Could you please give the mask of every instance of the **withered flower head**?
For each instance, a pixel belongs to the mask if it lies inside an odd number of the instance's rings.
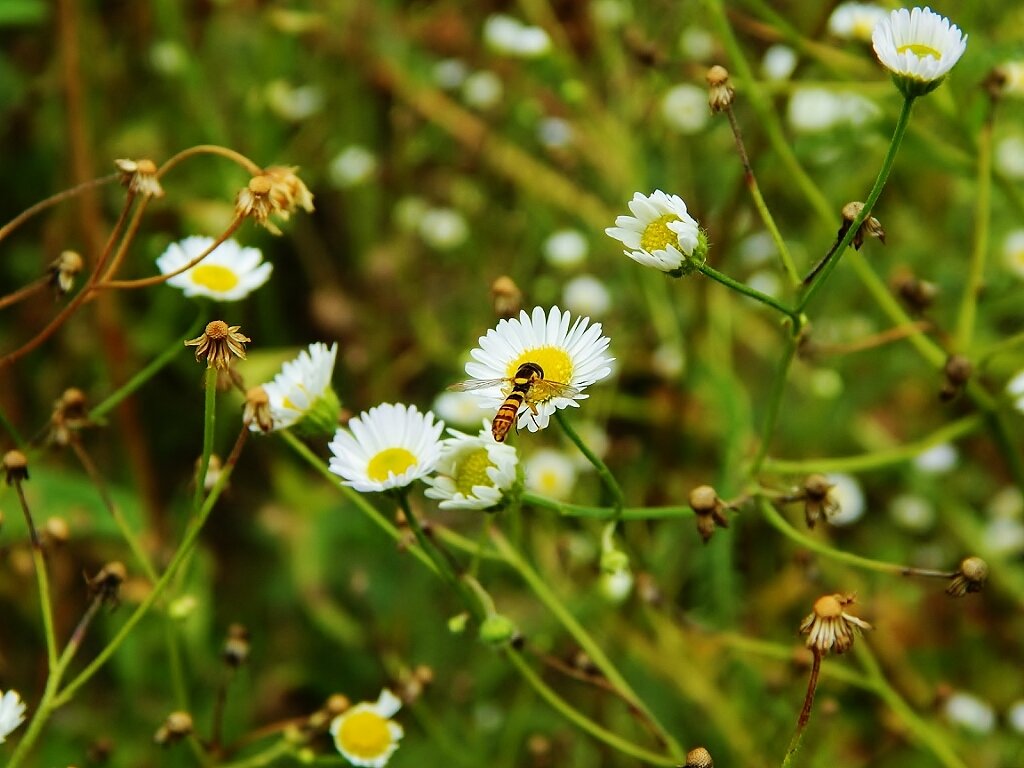
[[[728,528],[728,520],[724,513],[727,505],[718,497],[715,489],[707,485],[702,485],[691,490],[689,497],[689,504],[695,513],[697,529],[705,544],[709,541],[717,527]]]
[[[219,320],[215,320],[207,324],[203,334],[196,338],[184,342],[186,346],[196,346],[195,356],[197,361],[207,359],[207,368],[214,368],[218,370],[227,370],[230,366],[233,356],[246,359],[244,344],[250,342],[250,338],[239,332],[240,326],[228,326],[226,322]]]
[[[3,455],[3,468],[6,478],[7,485],[29,479],[28,473],[27,458],[24,453],[18,450],[11,450]]]
[[[112,607],[116,607],[119,603],[120,588],[126,578],[126,569],[123,563],[115,560],[104,565],[95,576],[91,577],[86,576],[86,582],[90,596],[108,604]]]
[[[911,274],[905,274],[894,281],[894,288],[901,301],[905,304],[912,313],[919,315],[932,306],[938,295],[938,288],[936,284],[928,281],[922,280]]]
[[[232,623],[229,627],[222,654],[225,663],[232,668],[236,668],[244,664],[248,657],[250,650],[249,633],[246,627],[238,623]]]
[[[686,758],[685,768],[713,768],[713,760],[708,750],[703,747],[697,747],[688,752]]]
[[[855,234],[852,243],[855,249],[859,250],[864,242],[865,235],[877,238],[885,245],[885,232],[879,220],[872,216],[868,216],[861,224]],[[863,210],[865,204],[856,201],[845,204],[842,210],[842,222],[837,236],[840,241],[850,227]]]
[[[947,402],[955,398],[963,391],[973,372],[973,365],[967,358],[961,355],[953,354],[948,357],[943,370],[944,378],[939,394],[941,400]]]
[[[51,418],[49,440],[56,445],[66,446],[72,438],[73,433],[83,428],[89,424],[86,394],[82,390],[73,387],[65,390],[59,398],[55,401]]]
[[[805,503],[805,517],[808,528],[813,528],[816,522],[823,517],[828,518],[840,511],[839,501],[830,493],[834,486],[823,474],[812,474],[805,479],[801,495]]]
[[[157,168],[154,162],[148,159],[131,160],[127,159],[118,159],[114,161],[118,171],[120,183],[132,192],[141,196],[158,198],[163,196],[164,192],[157,176]]]
[[[62,295],[69,293],[73,287],[75,278],[83,268],[84,262],[80,254],[70,250],[65,250],[50,264],[48,271],[50,276],[49,284]]]
[[[962,597],[969,593],[973,593],[981,591],[988,577],[989,567],[986,561],[973,555],[963,560],[947,588],[946,593],[954,597]]]
[[[709,86],[709,107],[713,113],[721,112],[730,108],[735,92],[729,81],[729,72],[720,65],[713,65],[705,75]]]
[[[236,211],[240,216],[250,217],[274,234],[281,234],[281,230],[270,219],[271,215],[286,221],[299,207],[309,213],[313,211],[313,198],[307,187],[295,173],[296,169],[282,166],[273,166],[268,168],[261,174],[252,177],[247,186],[239,192],[236,201]]]
[[[245,397],[245,404],[243,410],[243,424],[248,427],[254,422],[264,434],[271,431],[273,427],[273,422],[268,392],[261,386],[256,386],[247,390]]]
[[[799,630],[801,634],[807,634],[806,645],[820,655],[824,655],[833,650],[839,655],[852,646],[857,629],[872,629],[871,624],[845,611],[845,607],[853,604],[855,597],[851,594],[833,594],[820,597],[814,604],[812,613],[803,620]]]
[[[193,717],[187,712],[177,711],[170,714],[154,735],[154,742],[161,746],[168,746],[180,741],[193,732]]]
[[[510,318],[518,314],[522,305],[522,292],[510,276],[504,275],[497,278],[491,285],[490,292],[495,314],[500,318]]]

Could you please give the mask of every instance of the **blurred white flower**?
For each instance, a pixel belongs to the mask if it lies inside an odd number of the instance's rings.
[[[995,168],[1007,176],[1014,179],[1024,179],[1024,136],[1013,134],[998,141],[995,148]]]
[[[602,596],[611,603],[620,603],[628,597],[634,585],[634,577],[630,568],[624,568],[609,572],[601,572],[599,579],[599,589]]]
[[[867,42],[871,41],[873,31],[878,22],[887,16],[888,10],[872,3],[844,2],[837,6],[833,11],[828,21],[828,28],[830,33],[842,39],[851,39]]]
[[[946,443],[934,446],[915,457],[913,464],[919,471],[930,474],[941,474],[947,472],[955,467],[958,461],[958,452],[954,445]]]
[[[936,510],[931,501],[922,496],[907,494],[901,494],[891,499],[889,506],[889,513],[894,522],[903,529],[916,533],[925,533],[933,527],[936,517]]]
[[[550,265],[561,268],[569,269],[583,263],[587,257],[589,248],[587,239],[580,231],[573,229],[562,229],[551,234],[542,244],[542,251],[546,260]]]
[[[762,60],[761,70],[767,80],[781,81],[788,80],[794,71],[798,62],[798,56],[794,49],[786,45],[776,44],[767,49]]]
[[[1007,384],[1005,389],[1014,401],[1014,407],[1019,411],[1024,412],[1024,370],[1020,370]]]
[[[986,523],[982,533],[982,537],[987,551],[1003,555],[1017,555],[1024,551],[1024,523],[1018,519],[1006,518],[996,518]]]
[[[604,283],[592,275],[584,274],[573,278],[566,283],[563,292],[563,303],[567,308],[575,313],[592,316],[600,316],[606,314],[611,305],[611,295]]]
[[[468,75],[468,67],[461,59],[449,58],[437,62],[433,68],[433,78],[438,87],[444,90],[455,90],[463,84]]]
[[[266,85],[265,94],[266,103],[270,110],[279,117],[293,122],[297,122],[307,119],[321,110],[324,103],[324,97],[322,89],[316,85],[293,86],[283,79],[276,79],[271,81]]]
[[[563,451],[547,448],[543,448],[534,452],[524,464],[525,484],[529,490],[556,500],[569,500],[577,479],[577,469],[575,464]]]
[[[376,172],[378,165],[377,159],[373,152],[361,145],[350,145],[337,154],[330,162],[328,166],[328,176],[330,180],[336,187],[343,188],[356,186],[370,179]]]
[[[692,135],[702,130],[708,122],[710,115],[708,104],[707,89],[685,83],[674,86],[665,92],[661,102],[661,114],[668,126],[679,133],[686,135]]]
[[[1010,232],[1006,237],[1003,244],[1003,261],[1006,267],[1015,275],[1020,278],[1024,279],[1024,229],[1018,229]]]
[[[567,147],[573,140],[573,127],[567,120],[557,117],[546,117],[539,122],[537,132],[540,143],[546,147],[555,149]]]
[[[175,41],[169,40],[162,40],[154,43],[149,52],[149,58],[150,64],[155,71],[165,76],[174,76],[183,72],[188,62],[189,53],[182,45]]]
[[[658,346],[653,352],[651,358],[651,366],[653,371],[664,379],[674,380],[685,370],[685,354],[677,344],[665,343]]]
[[[512,17],[502,14],[494,14],[485,21],[483,35],[485,43],[494,51],[505,55],[522,58],[535,58],[545,55],[551,48],[550,36],[542,28],[527,25]]]
[[[419,234],[426,244],[437,250],[450,250],[458,247],[465,242],[469,234],[469,229],[465,219],[458,211],[448,208],[431,208],[423,212],[418,225]]]
[[[833,486],[828,493],[829,497],[837,503],[839,507],[837,511],[829,515],[827,519],[830,524],[838,526],[844,526],[852,524],[862,517],[866,508],[864,493],[858,480],[850,475],[838,473],[826,475],[828,481]]]
[[[1013,703],[1006,712],[1006,720],[1011,729],[1019,734],[1024,734],[1024,698]]]
[[[7,736],[17,728],[25,719],[26,706],[20,697],[19,693],[13,690],[9,690],[0,696],[0,743],[4,742]]]
[[[243,247],[231,238],[219,245],[200,262],[189,269],[168,279],[165,284],[181,289],[186,297],[206,297],[221,301],[239,301],[267,282],[274,267],[270,262],[262,262],[262,252],[257,248]],[[157,258],[156,265],[163,275],[174,273],[196,258],[216,242],[212,237],[192,236],[169,245],[162,255]]]
[[[680,36],[679,45],[680,52],[689,60],[701,62],[707,61],[714,53],[716,44],[714,36],[707,30],[699,27],[692,26],[686,28]]]
[[[958,691],[951,694],[946,700],[943,706],[943,711],[947,719],[952,723],[979,734],[986,734],[991,732],[995,725],[995,713],[991,705],[974,695],[962,691]]]
[[[457,427],[470,428],[477,424],[481,415],[481,404],[478,398],[470,392],[460,391],[444,391],[437,396],[432,405],[432,410],[446,423]]]
[[[749,235],[739,243],[739,256],[743,265],[751,268],[763,265],[776,257],[777,248],[771,235],[766,230]]]
[[[1002,63],[997,69],[1002,78],[1001,93],[1003,96],[1007,96],[1015,98],[1020,98],[1024,97],[1024,61],[1019,60]]]
[[[467,77],[462,85],[462,98],[469,106],[482,110],[487,110],[497,105],[502,99],[504,92],[504,87],[500,78],[493,72],[484,70],[475,72]]]
[[[781,278],[773,269],[761,269],[751,274],[746,281],[749,286],[767,295],[777,298],[781,297],[784,289],[783,283]],[[750,301],[755,301],[747,297],[743,297]]]
[[[797,87],[792,93],[787,110],[787,119],[794,130],[807,133],[825,131],[841,125],[860,126],[878,117],[881,113],[879,108],[875,103],[860,95],[852,92],[840,92],[818,87]]]
[[[619,27],[630,18],[631,13],[628,5],[622,0],[593,0],[590,5],[590,11],[595,23],[607,29]]]

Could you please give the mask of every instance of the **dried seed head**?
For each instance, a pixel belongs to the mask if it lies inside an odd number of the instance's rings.
[[[249,634],[247,628],[238,623],[233,623],[228,627],[227,637],[222,652],[222,656],[226,664],[232,668],[237,668],[247,661],[250,650]]]
[[[43,527],[43,534],[47,544],[59,545],[64,544],[70,539],[70,528],[66,520],[63,517],[56,516],[48,518]]]
[[[688,752],[686,758],[685,768],[713,768],[713,760],[708,750],[703,747],[697,747]]]
[[[273,423],[268,394],[262,386],[258,386],[247,389],[243,411],[243,424],[248,427],[254,422],[263,433],[271,431],[273,427]]]
[[[196,338],[185,342],[185,346],[196,346],[195,356],[197,361],[207,359],[207,368],[214,368],[218,370],[228,370],[234,356],[242,359],[246,358],[244,344],[250,342],[250,338],[239,332],[240,326],[228,326],[226,322],[220,320],[216,320],[207,324],[203,334]]]
[[[48,271],[50,276],[49,283],[60,295],[68,294],[74,286],[75,277],[80,273],[84,266],[84,261],[79,253],[71,250],[65,250],[50,264]]]
[[[962,597],[969,593],[981,592],[989,574],[989,567],[986,561],[976,556],[963,559],[946,590],[948,594],[954,597]]]
[[[504,275],[497,278],[492,284],[490,290],[493,307],[496,315],[500,318],[510,318],[518,314],[521,308],[523,296],[521,291],[511,277]]]
[[[689,498],[689,503],[696,516],[696,527],[705,544],[710,540],[717,527],[728,528],[728,520],[725,516],[724,511],[727,505],[718,497],[714,488],[707,485],[701,485],[690,491]]]
[[[115,607],[119,604],[120,589],[127,576],[124,564],[118,561],[113,561],[104,565],[94,577],[85,577],[90,596]]]
[[[48,438],[52,443],[61,446],[67,445],[72,438],[73,433],[81,429],[89,424],[87,405],[87,398],[82,390],[75,388],[67,388],[55,402],[51,416],[50,431]]]
[[[114,161],[118,171],[120,183],[134,193],[146,197],[162,197],[164,192],[157,176],[157,166],[152,160],[146,159],[133,160],[127,159],[118,159]]]
[[[957,397],[963,390],[972,375],[973,369],[972,364],[965,356],[955,354],[948,357],[943,370],[944,380],[940,390],[940,399],[945,402],[949,401]]]
[[[822,656],[833,650],[839,655],[851,647],[857,629],[872,629],[871,625],[859,618],[846,612],[845,607],[854,604],[855,598],[853,594],[833,594],[820,597],[814,604],[812,613],[803,619],[799,630],[801,634],[807,634],[806,646]]]
[[[838,501],[831,492],[834,486],[823,474],[812,474],[805,479],[802,491],[802,495],[805,505],[805,519],[808,527],[813,528],[817,521],[823,517],[827,519],[841,510]]]
[[[261,174],[252,177],[246,187],[239,191],[236,201],[236,211],[238,215],[251,218],[274,234],[281,234],[281,230],[270,219],[271,215],[286,221],[299,207],[308,212],[313,212],[313,198],[307,187],[295,173],[295,168],[280,166],[273,166],[268,168]]]
[[[154,742],[161,746],[169,746],[182,740],[193,732],[193,719],[189,713],[180,711],[170,713],[154,736]]]
[[[894,288],[899,298],[914,315],[919,315],[931,307],[938,295],[938,288],[935,284],[908,274],[902,276],[894,281]]]
[[[855,249],[859,250],[864,242],[865,235],[879,239],[884,245],[886,234],[879,220],[872,216],[868,216],[861,224],[855,234],[852,243]],[[863,211],[864,203],[855,201],[842,206],[842,222],[837,236],[841,241],[849,228]]]
[[[714,488],[708,485],[701,485],[691,490],[689,497],[689,504],[697,514],[709,514],[721,503]]]
[[[3,468],[6,478],[7,485],[17,482],[27,480],[29,476],[27,458],[24,453],[18,450],[11,450],[4,454],[3,461]]]
[[[325,711],[329,713],[332,718],[346,711],[351,705],[350,700],[345,695],[335,693],[331,695],[326,701],[324,707]]]
[[[713,65],[705,75],[709,86],[709,107],[713,113],[721,112],[730,108],[735,92],[729,81],[729,73],[725,68],[719,65]]]

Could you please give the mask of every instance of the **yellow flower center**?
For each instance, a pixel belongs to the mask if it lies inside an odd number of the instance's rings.
[[[399,447],[385,449],[376,454],[370,461],[367,468],[367,474],[370,479],[379,482],[387,481],[389,474],[400,475],[411,467],[417,464],[417,457],[407,449]]]
[[[664,214],[647,225],[641,237],[641,248],[651,253],[665,248],[670,245],[678,247],[678,234],[669,229],[668,224],[680,220],[676,214]]]
[[[487,474],[487,469],[496,465],[489,458],[486,448],[481,447],[472,451],[460,460],[456,467],[454,479],[457,491],[467,496],[472,495],[473,486],[489,486],[494,485]]]
[[[344,718],[335,736],[338,748],[345,753],[366,760],[371,760],[384,755],[392,742],[392,735],[387,726],[388,721],[373,711],[358,711],[350,714]]]
[[[235,272],[225,266],[201,264],[191,270],[191,278],[194,283],[216,292],[226,292],[237,286],[239,279]]]
[[[565,350],[554,346],[546,346],[525,351],[507,365],[506,374],[509,378],[514,377],[522,363],[531,362],[537,364],[542,368],[545,380],[565,384],[570,384],[573,372],[573,361]]]
[[[937,59],[941,59],[941,52],[927,45],[917,43],[913,43],[896,47],[899,54],[910,52],[921,58],[928,56]]]

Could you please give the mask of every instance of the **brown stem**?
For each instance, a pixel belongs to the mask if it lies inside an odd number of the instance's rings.
[[[920,320],[910,324],[899,326],[871,335],[859,340],[843,344],[819,345],[813,345],[813,353],[824,355],[842,355],[872,349],[916,335],[934,330],[934,324],[928,320]]]
[[[89,191],[97,187],[117,180],[118,174],[114,173],[109,175],[89,180],[50,196],[34,204],[11,220],[0,228],[0,242],[14,230],[26,221],[41,212],[61,202]]]
[[[177,153],[162,164],[155,174],[159,179],[180,163],[189,158],[201,154],[212,154],[221,156],[231,160],[241,166],[252,176],[260,175],[264,172],[262,168],[240,153],[228,148],[216,145],[197,145]]]
[[[131,243],[133,242],[141,223],[142,217],[149,202],[150,197],[143,197],[133,214],[132,218],[114,256],[98,282],[101,284],[111,278],[120,267]]]
[[[43,275],[14,292],[0,298],[0,310],[19,302],[38,291],[49,283],[50,279],[50,275]]]
[[[797,729],[798,733],[805,727],[809,719],[819,677],[821,663],[822,657],[820,651],[816,648],[812,648],[813,655],[813,659],[807,691],[802,709],[798,718]]]
[[[62,655],[62,659],[66,660],[65,663],[74,657],[81,646],[88,628],[104,600],[102,593],[98,593],[93,598],[88,607],[73,632]]]
[[[31,544],[34,549],[41,550],[41,543],[24,492],[21,479],[13,480],[17,493],[26,521],[30,536]]]

